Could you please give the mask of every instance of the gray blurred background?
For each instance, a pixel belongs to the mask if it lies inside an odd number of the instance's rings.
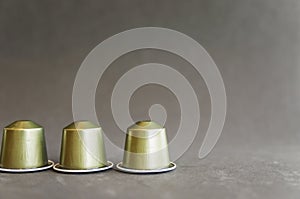
[[[154,61],[167,64],[175,68],[188,78],[196,91],[200,102],[201,114],[201,126],[196,139],[190,148],[178,162],[180,168],[172,174],[163,174],[159,182],[159,176],[134,176],[111,172],[97,175],[111,181],[104,186],[106,191],[98,191],[97,186],[103,181],[91,180],[92,176],[81,178],[56,174],[49,172],[30,176],[30,186],[35,186],[46,177],[51,179],[49,183],[34,191],[28,191],[25,177],[16,175],[0,174],[0,182],[4,188],[0,195],[17,198],[26,192],[28,197],[39,196],[51,192],[58,198],[69,196],[83,197],[86,190],[89,198],[105,197],[124,198],[148,194],[148,197],[175,198],[185,197],[184,192],[176,193],[179,186],[184,190],[195,190],[186,192],[192,198],[267,198],[299,198],[300,172],[299,162],[300,122],[300,0],[214,0],[182,1],[178,0],[144,1],[135,0],[103,1],[32,1],[0,0],[0,127],[2,128],[15,120],[28,119],[35,121],[45,127],[49,158],[58,161],[62,128],[72,122],[72,90],[76,74],[82,61],[95,46],[108,37],[131,28],[149,26],[162,27],[177,30],[195,39],[207,50],[218,66],[225,84],[228,102],[227,118],[222,135],[213,152],[205,160],[198,160],[197,154],[207,128],[210,115],[210,101],[207,89],[203,80],[185,61],[169,53],[152,50],[133,52],[121,57],[113,63],[99,83],[96,99],[96,105],[99,121],[108,137],[122,148],[125,137],[112,120],[110,106],[110,99],[113,86],[121,75],[135,65]],[[169,115],[166,124],[170,138],[174,137],[180,116],[177,100],[169,90],[153,85],[148,85],[139,89],[131,99],[130,109],[134,120],[148,119],[148,108],[153,104],[159,103],[164,105]],[[76,179],[86,184],[90,183],[92,187],[76,192],[71,192],[76,185]],[[135,196],[125,192],[131,182],[138,187]],[[112,154],[108,152],[108,157],[116,162],[121,160],[123,154]],[[180,178],[183,182],[166,183]],[[14,182],[19,189],[9,189]],[[127,185],[117,183],[121,177]],[[58,184],[66,189],[53,188]]]

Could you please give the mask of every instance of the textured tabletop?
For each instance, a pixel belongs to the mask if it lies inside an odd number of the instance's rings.
[[[112,170],[106,172],[89,174],[75,175],[56,173],[50,170],[45,172],[22,174],[16,174],[0,173],[0,198],[9,198],[13,199],[22,198],[57,198],[55,199],[76,198],[80,199],[89,198],[93,199],[104,198],[142,198],[146,199],[155,198],[173,199],[190,198],[216,198],[229,199],[236,198],[251,199],[262,198],[266,199],[293,198],[299,198],[300,192],[300,165],[299,152],[294,148],[289,147],[286,151],[274,151],[264,150],[253,152],[245,151],[233,152],[229,150],[217,150],[204,160],[193,159],[195,160],[185,162],[184,158],[178,162],[178,168],[174,171],[169,173],[149,175],[141,175],[127,174]]]

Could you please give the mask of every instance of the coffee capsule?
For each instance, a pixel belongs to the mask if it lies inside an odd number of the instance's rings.
[[[168,146],[166,134],[166,130],[160,125],[152,121],[139,121],[127,129],[127,133],[126,137],[123,161],[116,166],[118,170],[125,172],[132,173],[157,173],[170,171],[176,169],[176,163],[170,162],[169,157]]]
[[[24,120],[20,121],[17,121],[11,124],[4,128],[2,142],[0,158],[0,171],[7,172],[31,172],[44,170],[48,169],[52,167],[54,163],[48,159],[47,155],[46,144],[43,127],[29,120]]]
[[[103,171],[109,169],[113,167],[113,163],[106,160],[106,156],[103,135],[101,127],[94,124],[89,121],[78,121],[72,123],[63,129],[62,138],[60,158],[60,162],[55,165],[53,169],[59,172],[72,173],[85,173]]]

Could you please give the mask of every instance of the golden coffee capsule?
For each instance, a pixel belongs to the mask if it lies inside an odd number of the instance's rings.
[[[32,121],[26,120],[18,121],[11,124],[4,128],[3,135],[1,151],[0,160],[0,171],[9,172],[30,172],[43,170],[48,169],[52,167],[54,163],[48,159],[47,154],[46,145],[43,127],[37,124]]]
[[[109,169],[113,167],[113,163],[106,160],[106,156],[103,135],[102,128],[94,124],[89,121],[78,121],[72,123],[63,129],[62,138],[60,159],[60,163],[56,164],[53,169],[60,172],[79,173],[95,172]]]
[[[170,171],[176,169],[176,164],[169,161],[169,157],[168,146],[166,134],[166,130],[160,125],[152,121],[140,121],[129,127],[127,131],[123,161],[117,165],[117,169],[121,171],[132,173],[156,173]]]

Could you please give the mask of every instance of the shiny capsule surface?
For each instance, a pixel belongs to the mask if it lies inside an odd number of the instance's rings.
[[[60,167],[66,169],[80,170],[97,168],[106,166],[107,164],[105,148],[103,138],[103,133],[101,127],[98,126],[89,121],[78,121],[72,123],[63,129],[62,138],[60,160]]]
[[[2,142],[0,160],[0,167],[10,169],[28,169],[42,167],[48,165],[48,160],[46,148],[46,144],[43,127],[29,120],[21,120],[13,123],[4,128]]]
[[[131,169],[142,170],[152,170],[166,168],[170,165],[170,161],[169,156],[167,139],[166,132],[165,128],[155,122],[151,121],[140,121],[131,126],[127,129],[127,133],[125,143],[124,155],[123,158],[122,167]]]

